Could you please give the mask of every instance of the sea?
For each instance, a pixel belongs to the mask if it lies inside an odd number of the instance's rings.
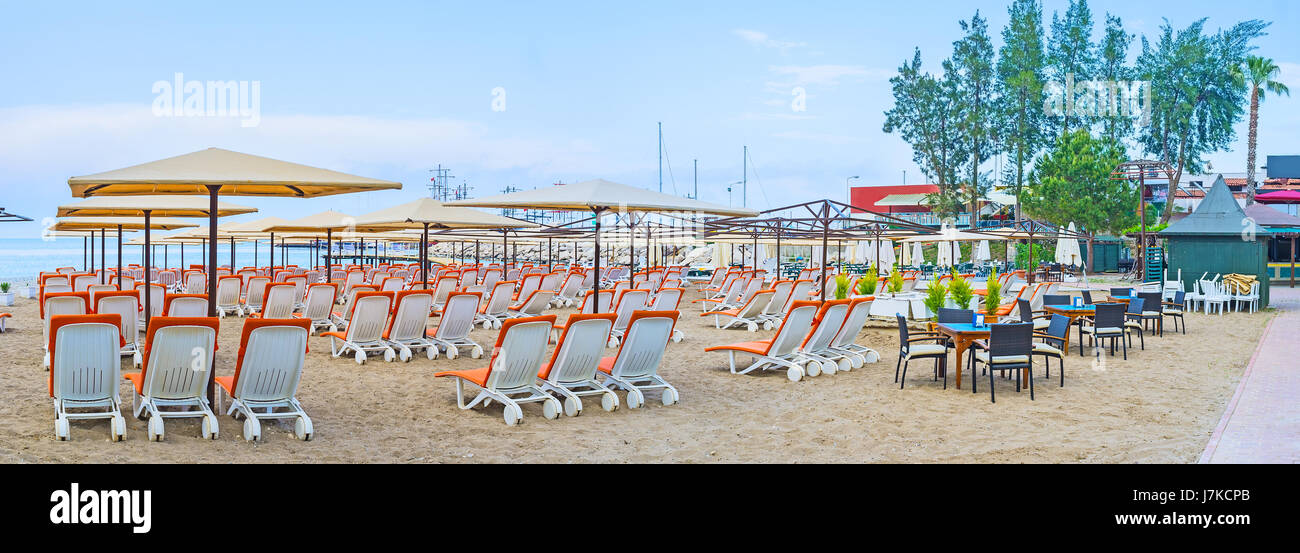
[[[0,238],[0,282],[9,282],[13,287],[37,283],[39,274],[44,271],[51,272],[60,267],[76,267],[79,271],[87,268],[87,245],[81,238],[28,239]],[[154,245],[155,266],[180,267],[202,262],[203,250],[199,245],[184,245],[182,266],[182,248],[178,245]],[[268,243],[262,242],[257,246],[256,259],[252,243],[236,243],[235,262],[237,267],[264,265],[268,262]],[[313,250],[304,246],[290,246],[287,250],[287,259],[282,261],[280,248],[276,252],[276,264],[313,265]],[[122,251],[122,264],[143,263],[143,247],[123,244]],[[106,240],[103,260],[109,267],[117,267],[117,241],[110,234]],[[230,263],[229,243],[217,247],[218,264],[225,265]],[[354,243],[336,244],[336,254],[345,257],[355,254]],[[101,251],[100,243],[97,237],[94,244],[94,267],[100,267]],[[401,254],[406,252],[397,250],[394,245],[389,245],[388,253]],[[314,264],[324,263],[322,258]]]

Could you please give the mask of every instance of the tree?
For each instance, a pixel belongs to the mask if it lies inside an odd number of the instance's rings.
[[[1008,11],[1010,19],[1002,34],[1004,44],[1000,50],[997,64],[1000,134],[1005,150],[1014,157],[1013,164],[1009,165],[1003,180],[1017,198],[1015,216],[1018,221],[1021,217],[1021,208],[1019,198],[1027,180],[1026,167],[1038,153],[1044,141],[1045,113],[1041,107],[1044,103],[1044,67],[1045,63],[1041,4],[1036,0],[1014,0]]]
[[[1212,35],[1204,35],[1204,18],[1177,33],[1166,20],[1154,45],[1144,35],[1137,65],[1142,79],[1151,82],[1150,124],[1137,136],[1144,151],[1175,167],[1169,186],[1169,196],[1162,219],[1167,221],[1173,212],[1173,196],[1185,171],[1201,172],[1205,154],[1229,148],[1235,138],[1234,126],[1243,116],[1246,91],[1240,77],[1240,67],[1251,50],[1251,40],[1261,36],[1268,24],[1257,20],[1246,21]]]
[[[992,184],[981,180],[980,165],[994,154],[997,141],[994,116],[997,103],[995,92],[994,51],[988,32],[987,21],[976,12],[970,21],[961,21],[960,25],[965,35],[954,43],[953,57],[945,64],[945,72],[957,79],[956,98],[961,114],[959,127],[970,158],[963,166],[968,179],[964,186],[963,199],[970,207],[972,229],[977,225],[979,200],[985,196]]]
[[[1275,80],[1280,74],[1280,68],[1270,59],[1254,56],[1248,56],[1245,61],[1245,68],[1242,77],[1249,89],[1250,101],[1249,126],[1248,130],[1247,179],[1248,203],[1253,203],[1255,198],[1256,156],[1258,117],[1259,106],[1265,100],[1267,92],[1277,95],[1289,95],[1289,88],[1283,83]]]
[[[1093,270],[1093,246],[1096,235],[1103,233],[1115,233],[1137,223],[1138,191],[1123,180],[1113,180],[1111,175],[1115,168],[1126,160],[1127,154],[1121,142],[1104,138],[1094,138],[1086,129],[1079,129],[1060,137],[1035,165],[1023,202],[1026,210],[1035,218],[1063,227],[1073,222],[1081,226],[1081,232],[1087,235],[1089,270]]]
[[[1103,137],[1113,141],[1121,141],[1127,138],[1132,131],[1133,119],[1130,114],[1123,112],[1118,104],[1121,99],[1118,89],[1118,83],[1132,80],[1134,69],[1126,65],[1128,50],[1136,36],[1125,32],[1121,18],[1107,14],[1104,34],[1095,57],[1097,65],[1093,72],[1094,78],[1110,83],[1106,114],[1102,119]]]
[[[957,84],[946,74],[938,78],[922,71],[921,51],[917,48],[912,59],[903,63],[897,76],[890,79],[895,105],[887,112],[883,132],[898,133],[902,139],[912,146],[913,160],[927,177],[939,186],[940,193],[931,197],[938,203],[931,208],[942,216],[955,213],[961,205],[939,204],[956,197],[952,190],[957,180],[958,168],[965,155],[959,127],[961,114],[957,100]]]
[[[1091,40],[1093,25],[1092,15],[1086,0],[1071,0],[1063,20],[1054,12],[1051,25],[1051,35],[1048,45],[1048,65],[1050,69],[1050,75],[1058,85],[1063,87],[1065,96],[1064,109],[1058,129],[1057,135],[1067,134],[1075,126],[1085,126],[1086,119],[1074,103],[1074,83],[1089,80],[1091,76],[1091,70],[1096,66]]]

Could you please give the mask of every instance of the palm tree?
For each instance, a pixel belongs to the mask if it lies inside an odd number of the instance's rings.
[[[1248,203],[1253,203],[1255,196],[1256,151],[1259,106],[1265,99],[1267,93],[1289,96],[1289,87],[1275,79],[1280,75],[1280,68],[1270,59],[1250,55],[1245,62],[1245,72],[1240,76],[1250,88],[1250,112],[1248,142],[1248,161],[1247,179]]]

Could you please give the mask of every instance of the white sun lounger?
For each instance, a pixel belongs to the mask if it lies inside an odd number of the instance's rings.
[[[470,357],[476,359],[481,358],[484,352],[482,346],[469,338],[481,299],[481,294],[474,292],[455,292],[448,297],[442,309],[438,326],[430,340],[435,352],[430,358],[434,358],[439,350],[445,353],[448,359],[456,360],[462,348],[469,348]]]
[[[122,375],[133,384],[133,413],[138,419],[148,418],[148,437],[150,441],[162,441],[165,435],[164,418],[201,418],[201,436],[206,439],[216,439],[219,431],[218,421],[206,398],[208,375],[212,368],[219,322],[217,318],[158,317],[151,320],[146,348],[141,372]]]
[[[126,431],[125,419],[122,415],[119,389],[120,363],[119,351],[121,342],[119,322],[117,315],[67,315],[49,314],[51,338],[47,343],[50,354],[49,392],[55,407],[55,435],[60,441],[70,439],[70,420],[109,419],[110,438],[114,441],[122,440]]]
[[[604,384],[612,389],[624,389],[627,393],[627,404],[629,408],[636,409],[645,404],[645,391],[657,389],[662,390],[661,401],[664,406],[676,404],[680,398],[678,390],[657,374],[671,334],[679,315],[678,311],[639,311],[634,313],[626,331],[626,338],[615,356],[602,359],[598,367],[605,377]]]
[[[515,284],[513,281],[498,281],[491,287],[487,301],[478,311],[475,317],[475,324],[481,324],[483,329],[500,328],[503,321],[510,316],[509,309]]]
[[[616,411],[620,402],[617,395],[597,379],[597,370],[601,360],[605,341],[613,325],[615,315],[608,313],[571,315],[565,325],[549,363],[543,365],[538,375],[543,389],[558,394],[563,400],[564,413],[568,416],[578,416],[583,410],[582,397],[600,395],[602,408],[607,411]]]
[[[368,354],[381,353],[385,361],[392,361],[397,358],[397,353],[383,337],[393,299],[393,293],[377,292],[358,292],[352,302],[351,314],[345,332],[324,332],[321,336],[330,338],[332,356],[336,358],[351,352],[358,364],[364,364]]]
[[[770,339],[705,348],[705,352],[726,351],[729,355],[730,372],[734,374],[746,374],[759,369],[786,369],[787,377],[792,381],[800,381],[805,375],[814,377],[820,374],[820,363],[810,363],[805,366],[796,350],[800,346],[810,330],[819,302],[800,300],[796,300],[777,331],[776,336]],[[736,357],[738,353],[751,355],[755,359],[749,366],[741,370],[736,369]]]
[[[799,357],[809,362],[821,364],[821,373],[832,375],[838,371],[839,365],[836,358],[832,358],[830,348],[834,339],[841,329],[848,314],[851,300],[829,300],[823,303],[814,321],[812,330],[807,336],[798,350]]]
[[[504,322],[487,367],[471,370],[435,372],[435,377],[455,377],[457,404],[463,411],[481,404],[487,407],[493,400],[504,404],[503,416],[507,425],[512,426],[522,421],[523,415],[520,404],[543,402],[543,415],[549,419],[557,418],[562,408],[560,401],[546,393],[537,383],[537,377],[545,356],[548,336],[555,321],[555,315],[511,319]],[[472,382],[480,388],[478,395],[469,403],[465,402],[464,382]]]
[[[397,349],[399,360],[409,363],[414,351],[423,351],[428,359],[436,359],[439,352],[436,344],[428,338],[428,327],[429,313],[433,295],[430,290],[418,289],[395,293],[395,302],[384,338],[391,346]]]
[[[279,319],[248,319],[244,323],[234,375],[214,378],[219,387],[218,410],[222,407],[223,397],[229,397],[233,400],[225,414],[243,416],[243,438],[248,441],[261,440],[261,421],[271,419],[294,419],[294,434],[299,440],[310,441],[314,434],[313,424],[296,397],[304,363],[311,321],[304,318],[290,321]]]

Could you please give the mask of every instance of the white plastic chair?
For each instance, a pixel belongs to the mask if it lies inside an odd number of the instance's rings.
[[[308,286],[303,311],[299,313],[293,313],[294,317],[310,321],[309,332],[313,334],[320,329],[329,329],[329,331],[337,331],[338,329],[332,316],[338,287],[332,283],[315,283]]]
[[[627,327],[626,338],[615,356],[602,359],[598,367],[605,377],[603,383],[612,389],[624,389],[627,393],[626,402],[629,408],[636,409],[645,404],[645,391],[658,389],[662,391],[661,401],[664,406],[676,404],[680,398],[678,390],[657,374],[679,314],[678,312],[641,311],[634,314]]]
[[[242,286],[242,277],[238,276],[223,276],[218,278],[216,294],[216,312],[219,318],[223,318],[228,314],[234,314],[238,316],[243,314],[243,310],[240,304],[240,293]]]
[[[551,396],[537,384],[537,379],[546,351],[548,336],[555,321],[555,315],[512,319],[504,322],[487,367],[471,370],[435,372],[434,377],[455,377],[457,404],[463,411],[481,404],[487,407],[493,400],[504,404],[503,416],[507,426],[513,426],[522,421],[523,413],[520,404],[542,402],[544,416],[549,419],[557,418],[562,408],[560,401]],[[480,390],[474,399],[466,404],[464,385],[467,381],[479,386]]]
[[[261,421],[271,419],[294,419],[294,434],[299,440],[310,441],[314,434],[313,424],[296,397],[306,355],[310,321],[303,319],[292,321],[265,319],[247,319],[244,324],[235,372],[232,376],[214,378],[220,391],[218,398],[218,410],[222,409],[223,397],[230,397],[232,401],[226,415],[238,414],[244,417],[243,436],[246,441],[261,440]]]
[[[475,292],[457,292],[449,295],[442,308],[438,326],[430,340],[434,346],[434,351],[442,350],[446,354],[448,359],[456,360],[461,348],[470,348],[470,358],[478,359],[482,357],[484,351],[481,345],[468,338],[473,327],[482,295]]]
[[[475,324],[481,324],[483,329],[500,328],[503,321],[510,317],[509,308],[515,284],[513,281],[501,281],[495,283],[490,289],[487,301],[479,310],[475,318]]]
[[[212,369],[219,322],[216,318],[189,318],[159,317],[152,319],[141,372],[122,375],[133,384],[133,413],[139,419],[148,418],[148,437],[150,441],[162,441],[165,435],[164,418],[201,418],[201,436],[206,439],[217,439],[219,430],[218,421],[206,397],[208,374]]]
[[[396,292],[395,303],[385,336],[388,343],[397,349],[399,360],[409,363],[414,351],[423,351],[428,359],[435,360],[439,352],[436,344],[428,336],[428,322],[432,299],[432,293],[426,289]]]
[[[114,441],[122,440],[126,431],[125,419],[122,415],[119,389],[120,369],[119,346],[121,342],[119,325],[114,315],[55,315],[46,316],[55,320],[51,329],[54,335],[48,341],[50,374],[49,379],[49,392],[55,407],[55,434],[57,439],[65,441],[70,439],[70,420],[109,419],[110,438]]]
[[[705,352],[724,351],[729,354],[729,365],[731,374],[747,374],[756,370],[786,369],[787,378],[792,381],[800,381],[805,375],[814,377],[820,374],[820,363],[809,363],[805,366],[796,350],[810,331],[813,319],[818,309],[818,302],[800,300],[794,302],[778,330],[776,336],[770,339],[705,348]],[[754,358],[752,363],[744,369],[736,370],[736,354],[747,354]]]
[[[609,313],[570,315],[548,364],[543,365],[538,375],[543,389],[557,394],[563,398],[564,413],[568,416],[579,416],[583,409],[582,397],[601,395],[601,406],[606,411],[615,411],[621,402],[616,394],[597,379],[597,370],[602,358],[605,340],[612,328],[615,316]]]
[[[336,358],[351,352],[358,364],[364,364],[368,353],[382,353],[384,360],[390,362],[397,358],[397,353],[383,336],[393,298],[392,294],[383,292],[359,292],[352,303],[351,315],[345,332],[324,332],[321,337],[330,337],[332,356]]]

